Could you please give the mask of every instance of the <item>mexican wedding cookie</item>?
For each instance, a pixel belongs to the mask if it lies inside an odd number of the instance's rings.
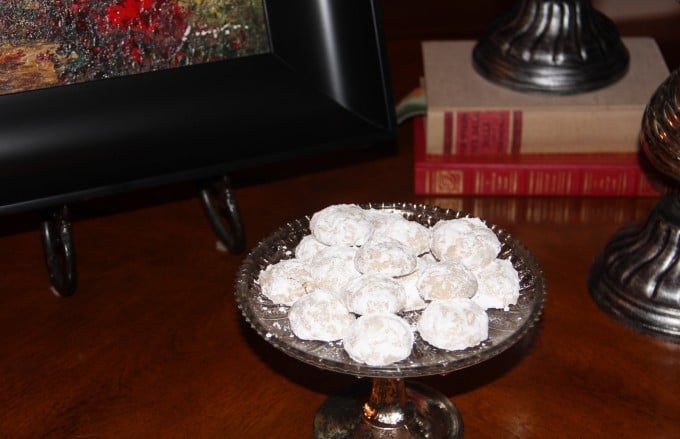
[[[298,338],[306,340],[333,341],[341,339],[355,318],[346,308],[342,302],[331,293],[321,290],[316,290],[297,300],[289,309],[288,316],[291,330]]]
[[[379,274],[385,276],[395,277],[409,274],[416,270],[417,264],[416,256],[413,250],[408,246],[399,241],[389,238],[380,238],[376,237],[370,239],[361,247],[357,251],[354,261],[356,270],[364,274]]]
[[[432,227],[431,253],[440,261],[454,261],[462,263],[472,270],[480,268],[494,260],[500,252],[501,244],[497,236],[484,222],[477,218],[464,217],[456,219],[439,221]]]
[[[452,262],[429,263],[421,272],[417,281],[416,286],[421,296],[426,300],[444,300],[456,298],[471,298],[477,293],[478,287],[478,281],[474,274],[463,263]]]
[[[312,234],[304,236],[295,248],[294,253],[296,259],[303,260],[310,260],[320,251],[328,247],[328,246],[318,241]]]
[[[349,327],[343,338],[343,346],[348,355],[354,360],[372,366],[383,366],[406,359],[411,353],[414,340],[413,332],[408,322],[396,315],[381,313],[361,316],[354,321]]]
[[[453,299],[442,301],[432,301],[422,313],[417,323],[417,329],[424,340],[437,348],[449,350],[463,350],[477,345],[488,338],[488,317],[485,310],[470,299]]]
[[[417,287],[418,281],[423,270],[429,265],[437,262],[430,253],[427,253],[417,258],[417,265],[416,269],[413,273],[395,278],[395,280],[403,286],[406,294],[406,302],[402,311],[416,311],[421,310],[426,307],[426,303],[419,291]]]
[[[478,284],[478,293],[471,299],[483,308],[487,309],[491,308],[508,310],[510,305],[516,304],[520,293],[520,285],[518,273],[513,266],[510,260],[502,259],[497,259],[492,262],[476,273]]]
[[[359,277],[362,274],[356,270],[354,261],[356,252],[356,248],[347,246],[328,246],[315,254],[308,262],[310,272],[317,286],[322,289],[332,292],[338,296],[341,292],[342,288],[346,283],[355,278]]]
[[[378,210],[371,210],[372,214],[371,217],[374,227],[373,236],[391,238],[401,242],[411,248],[416,255],[421,255],[429,252],[430,248],[431,234],[430,229],[417,222],[408,220],[401,215],[391,212],[382,212]]]
[[[367,215],[365,210],[358,206],[353,204],[339,204],[329,206],[313,214],[309,222],[310,230],[313,236],[320,242],[327,245],[334,245],[357,246],[362,245],[369,237],[373,230],[373,226]]]
[[[403,286],[398,282],[389,277],[368,274],[370,275],[363,275],[351,281],[345,286],[343,295],[344,303],[349,311],[359,315],[375,313],[397,313],[403,310],[406,303],[406,293]]]
[[[303,262],[296,259],[285,259],[268,266],[259,273],[258,282],[262,292],[265,296],[275,303],[289,306],[313,288],[314,281],[306,266]]]

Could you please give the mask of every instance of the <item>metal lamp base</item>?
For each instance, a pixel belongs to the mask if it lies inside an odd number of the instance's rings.
[[[566,1],[522,0],[505,16],[499,18],[477,43],[473,51],[473,66],[480,75],[491,81],[515,90],[551,94],[574,94],[598,89],[617,81],[626,73],[629,63],[629,55],[613,22],[591,6],[590,1],[576,0]]]
[[[623,228],[614,235],[595,259],[588,276],[588,285],[591,295],[595,301],[606,313],[632,328],[648,334],[680,343],[680,199],[676,196],[669,196],[659,201],[644,223]]]

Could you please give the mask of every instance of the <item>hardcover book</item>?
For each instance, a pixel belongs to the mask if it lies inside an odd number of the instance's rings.
[[[418,195],[529,195],[552,196],[634,196],[647,197],[658,196],[665,191],[662,177],[650,166],[641,152],[619,153],[603,153],[484,155],[428,154],[425,149],[426,137],[423,117],[415,117],[413,121],[414,141],[414,192]]]
[[[646,37],[622,38],[630,54],[630,66],[624,77],[610,86],[590,92],[571,95],[553,95],[519,92],[491,83],[476,73],[472,65],[472,52],[475,41],[423,41],[424,81],[427,105],[427,152],[437,154],[498,154],[636,152],[642,116],[646,105],[653,93],[669,74],[669,70],[654,39]]]

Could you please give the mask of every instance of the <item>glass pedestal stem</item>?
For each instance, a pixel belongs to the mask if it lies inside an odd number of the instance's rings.
[[[408,423],[413,418],[414,414],[413,404],[407,399],[405,383],[402,379],[380,378],[373,378],[371,393],[369,399],[363,406],[363,414],[366,421],[375,426],[381,428],[397,428]]]
[[[426,386],[396,378],[373,378],[369,392],[366,386],[359,385],[346,394],[333,396],[326,400],[317,413],[314,422],[314,439],[424,439],[428,438],[457,439],[463,437],[463,421],[457,409],[446,396]]]

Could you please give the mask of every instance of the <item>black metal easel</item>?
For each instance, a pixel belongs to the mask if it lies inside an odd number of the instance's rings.
[[[53,293],[59,297],[68,297],[74,294],[77,287],[77,262],[71,224],[70,207],[62,206],[48,213],[42,222],[40,229],[45,259]],[[230,180],[227,176],[223,176],[206,184],[200,192],[200,199],[209,222],[219,241],[225,248],[234,253],[238,253],[244,250],[245,246],[244,228],[237,201],[232,189]]]

